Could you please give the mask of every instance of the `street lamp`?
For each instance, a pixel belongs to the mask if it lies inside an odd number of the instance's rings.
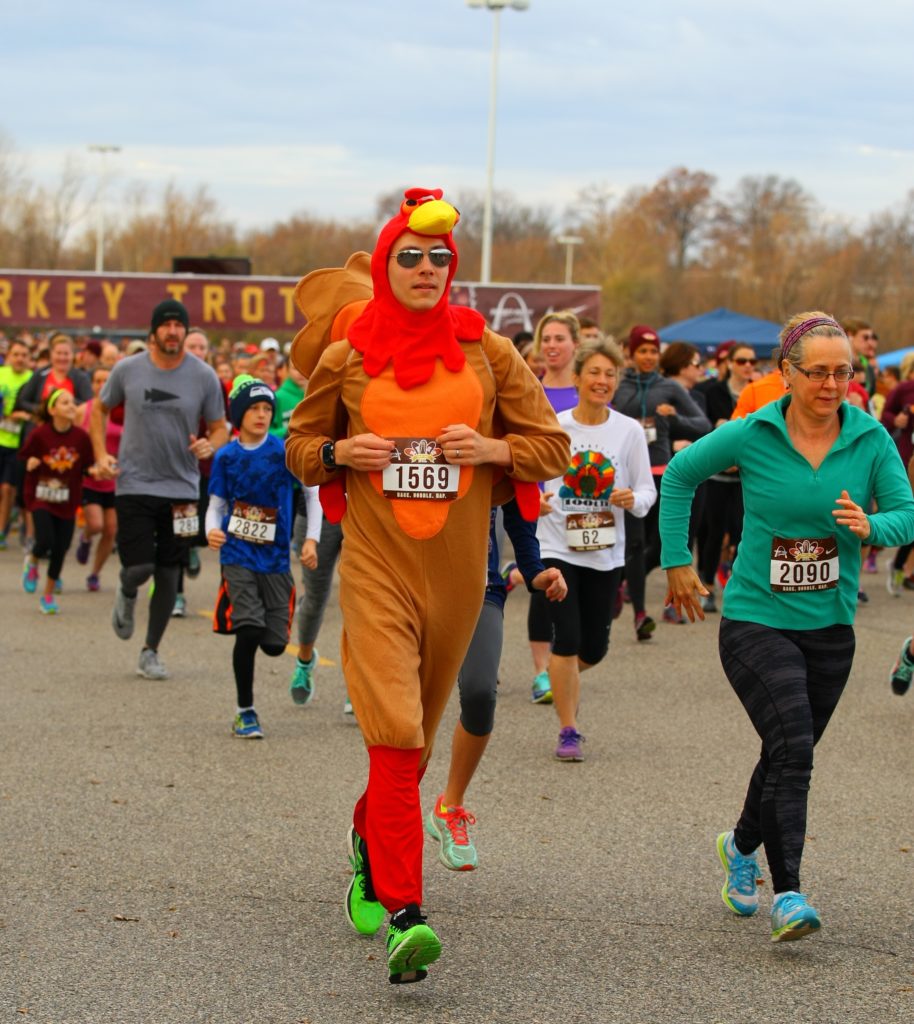
[[[566,246],[565,279],[565,284],[568,285],[572,284],[573,259],[574,247],[583,244],[584,239],[578,236],[566,235],[556,237],[557,244]]]
[[[104,200],[104,195],[107,182],[107,154],[121,152],[121,146],[98,144],[89,144],[88,151],[100,154],[101,161],[101,171],[99,177],[96,202],[96,247],[95,272],[103,272],[104,260],[105,207]]]
[[[497,74],[500,18],[501,10],[507,6],[520,11],[529,8],[529,0],[465,0],[469,7],[485,7],[493,12],[493,35],[490,86],[490,97],[488,131],[488,148],[486,186],[483,217],[483,230],[480,279],[482,284],[489,284],[491,280],[492,218],[496,125],[497,87]]]

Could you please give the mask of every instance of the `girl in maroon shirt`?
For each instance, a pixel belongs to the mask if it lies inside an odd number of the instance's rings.
[[[72,393],[58,388],[43,403],[39,415],[40,425],[30,433],[18,456],[27,464],[24,491],[25,508],[32,514],[35,527],[35,542],[31,553],[26,556],[23,574],[23,587],[27,593],[35,593],[38,582],[38,559],[49,558],[48,574],[39,607],[44,614],[55,614],[59,611],[54,594],[66,553],[72,541],[76,514],[82,497],[83,476],[94,463],[93,448],[85,431],[74,425],[76,406]]]

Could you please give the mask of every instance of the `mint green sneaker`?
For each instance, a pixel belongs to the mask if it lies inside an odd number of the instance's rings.
[[[476,819],[461,806],[450,807],[446,813],[441,811],[441,795],[425,819],[426,832],[440,843],[438,860],[449,870],[462,871],[472,871],[478,866],[476,849],[468,833],[468,826],[476,823]]]
[[[345,907],[347,918],[352,927],[361,934],[374,935],[380,928],[385,916],[385,909],[377,900],[372,884],[367,846],[364,839],[360,837],[353,826],[347,835],[349,861],[353,871],[353,877],[346,894]]]
[[[551,684],[547,669],[535,676],[532,686],[531,701],[537,704],[550,704],[554,701],[551,689]]]
[[[809,905],[806,897],[801,893],[794,891],[787,891],[777,895],[771,911],[771,941],[776,942],[797,940],[816,932],[822,927],[818,913]]]
[[[386,941],[388,960],[389,981],[393,984],[405,984],[424,980],[428,972],[428,966],[439,958],[441,953],[441,943],[434,931],[427,925],[418,905],[411,904],[391,916]]]
[[[314,688],[313,679],[318,663],[318,652],[314,648],[310,661],[304,662],[296,656],[296,665],[290,685],[290,694],[294,703],[300,706],[305,706],[310,703],[314,695]]]

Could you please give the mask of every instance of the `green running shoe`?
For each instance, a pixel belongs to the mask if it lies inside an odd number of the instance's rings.
[[[388,959],[389,981],[393,984],[405,984],[424,980],[428,972],[428,966],[439,958],[441,953],[441,943],[434,931],[426,923],[426,918],[422,916],[418,905],[411,904],[391,916],[386,939]]]
[[[474,845],[468,834],[468,826],[476,823],[476,818],[461,806],[450,807],[446,813],[441,810],[441,796],[427,816],[425,822],[426,832],[440,843],[439,860],[448,869],[458,871],[473,871],[477,865],[477,853]]]
[[[372,885],[367,845],[352,826],[347,837],[349,861],[353,871],[353,877],[346,894],[345,908],[348,921],[359,934],[374,935],[380,928],[385,916],[385,910],[377,899]]]

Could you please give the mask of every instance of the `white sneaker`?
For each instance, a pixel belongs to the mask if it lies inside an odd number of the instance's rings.
[[[169,673],[159,658],[157,652],[150,648],[144,648],[140,654],[137,670],[137,675],[150,680],[164,680],[169,678]]]

